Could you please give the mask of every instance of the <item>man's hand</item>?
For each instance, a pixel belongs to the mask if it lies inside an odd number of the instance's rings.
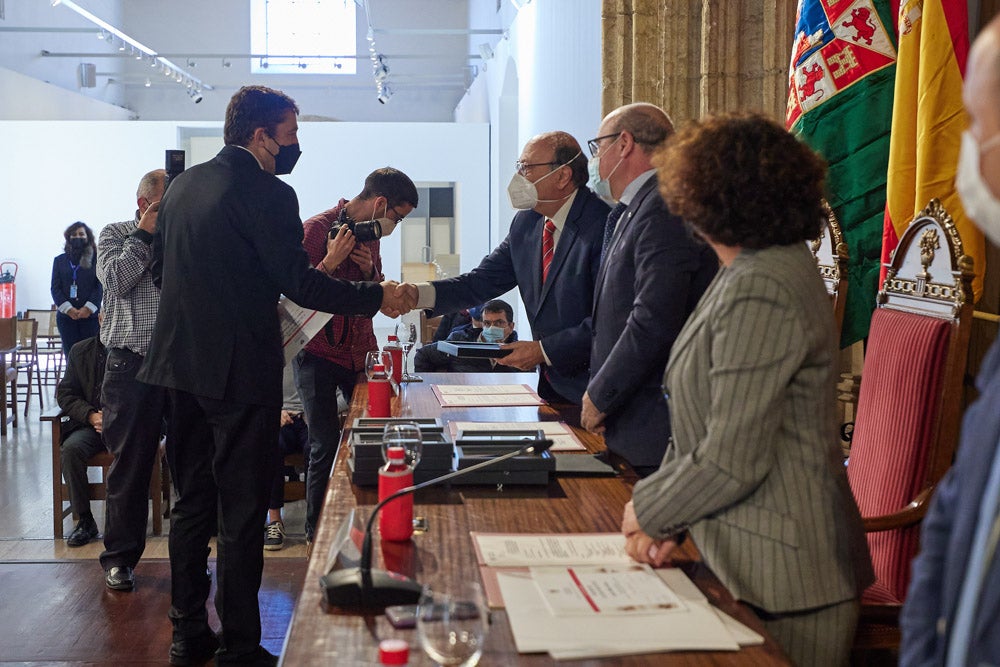
[[[544,363],[544,356],[542,353],[540,342],[536,341],[518,341],[513,343],[503,344],[500,348],[505,350],[509,349],[513,351],[506,356],[498,358],[497,362],[502,365],[511,366],[527,371],[533,370],[539,365]]]
[[[84,306],[77,310],[79,319],[87,319],[93,314],[91,310],[86,306]]]
[[[412,310],[416,304],[416,290],[415,286],[407,283],[400,284],[395,281],[385,281],[381,283],[383,290],[383,296],[381,310],[387,317],[395,318]]]
[[[348,257],[361,269],[363,275],[366,279],[370,279],[374,277],[374,267],[372,255],[369,248],[360,244],[356,244]]]
[[[588,392],[585,392],[582,399],[581,420],[581,426],[590,432],[597,434],[603,434],[605,431],[604,421],[607,415],[597,409],[591,400]]]
[[[622,531],[626,538],[626,551],[631,558],[641,563],[649,563],[655,566],[659,566],[666,562],[667,558],[677,545],[676,541],[672,539],[662,540],[656,540],[644,532],[639,525],[632,500],[625,507],[622,525]]]
[[[159,200],[149,205],[146,210],[142,215],[138,224],[138,228],[141,229],[150,234],[155,234],[157,227],[157,223],[158,211],[160,204]]]
[[[88,416],[88,421],[97,433],[101,433],[103,426],[103,416],[102,411],[97,411],[95,412],[91,412]]]
[[[282,409],[280,416],[280,426],[283,427],[290,425],[293,423],[292,415],[289,411]]]
[[[349,256],[350,256],[356,245],[354,235],[346,225],[342,225],[335,236],[327,241],[327,253],[320,264],[320,268],[324,271],[329,274],[333,273],[340,264]]]

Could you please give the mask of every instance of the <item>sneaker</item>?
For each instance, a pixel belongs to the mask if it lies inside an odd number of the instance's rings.
[[[312,539],[307,537],[306,540],[306,550],[305,557],[308,561],[311,555],[313,544]]]
[[[267,524],[266,528],[264,550],[274,551],[283,549],[284,545],[284,540],[285,534],[283,522],[279,520]]]

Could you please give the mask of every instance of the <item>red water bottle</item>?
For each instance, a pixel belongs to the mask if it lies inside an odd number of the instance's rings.
[[[390,502],[383,507],[379,516],[379,528],[382,539],[393,541],[408,541],[413,534],[413,494],[407,494]],[[406,462],[405,448],[392,446],[387,449],[388,462],[379,470],[378,495],[380,502],[397,491],[413,485],[413,470]]]
[[[390,334],[388,337],[388,344],[382,349],[390,353],[392,360],[392,373],[393,381],[397,387],[400,386],[403,369],[403,350],[396,335]]]
[[[382,418],[391,416],[391,410],[390,403],[392,391],[387,373],[383,364],[375,364],[368,381],[368,416]]]

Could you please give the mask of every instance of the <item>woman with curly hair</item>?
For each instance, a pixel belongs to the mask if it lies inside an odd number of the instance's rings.
[[[96,246],[93,232],[85,223],[77,221],[70,225],[64,232],[64,253],[54,257],[51,282],[51,294],[58,311],[56,320],[64,351],[68,355],[69,351],[76,342],[98,335],[99,325],[97,313],[102,302],[103,288],[96,275]]]
[[[832,308],[813,259],[804,242],[819,235],[825,216],[822,200],[825,165],[820,157],[774,122],[760,115],[726,115],[702,120],[677,133],[655,158],[663,200],[715,249],[722,267],[674,344],[663,382],[672,420],[672,437],[659,470],[637,484],[622,523],[629,553],[635,559],[660,565],[689,531],[706,562],[735,596],[750,606],[797,665],[846,665],[859,612],[859,596],[874,579],[859,513],[849,489],[836,437],[834,364],[837,348]]]

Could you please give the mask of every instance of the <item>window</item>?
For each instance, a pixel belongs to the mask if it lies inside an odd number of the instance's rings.
[[[257,74],[356,74],[356,6],[354,0],[251,0],[251,53],[261,55],[251,60],[251,72]],[[337,58],[333,56],[351,56],[344,58]]]

